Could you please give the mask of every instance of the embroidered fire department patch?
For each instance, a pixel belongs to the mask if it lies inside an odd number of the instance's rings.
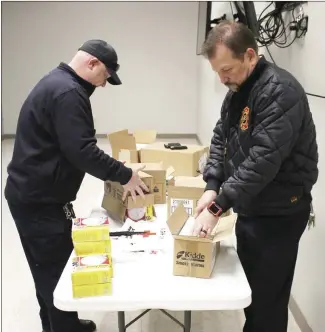
[[[242,113],[240,121],[240,129],[243,131],[247,130],[248,128],[249,121],[250,111],[249,107],[245,107],[242,112]]]

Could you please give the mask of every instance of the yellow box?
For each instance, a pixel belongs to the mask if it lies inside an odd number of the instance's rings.
[[[74,246],[75,252],[77,256],[81,256],[99,254],[111,254],[111,240],[106,240],[106,241],[86,242],[74,243]]]
[[[101,284],[87,285],[73,286],[73,297],[76,298],[92,297],[101,296],[108,296],[112,294],[112,284],[110,283],[105,283]]]
[[[109,229],[109,219],[106,217],[93,217],[95,218],[89,217],[91,218],[76,218],[73,220],[72,231],[72,236],[73,242],[77,243],[84,242],[92,242],[110,240]]]
[[[72,261],[73,270],[71,275],[72,281],[73,286],[77,286],[109,283],[113,276],[113,272],[112,261],[110,256],[106,254],[103,255],[96,255],[82,256],[74,257]]]

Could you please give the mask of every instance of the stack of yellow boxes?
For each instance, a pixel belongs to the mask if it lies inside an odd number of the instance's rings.
[[[112,294],[112,286],[113,268],[111,254],[111,242],[109,230],[109,219],[106,217],[96,217],[92,218],[76,218],[73,220],[72,237],[76,256],[72,260],[72,277],[73,297],[77,298],[108,295]]]

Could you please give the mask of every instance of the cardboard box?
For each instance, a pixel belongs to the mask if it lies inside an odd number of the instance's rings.
[[[173,173],[174,173],[174,169],[171,167],[165,168],[162,162],[158,163],[135,163],[125,164],[133,169],[143,166],[145,166],[144,172],[145,172],[153,177],[153,183],[152,192],[155,198],[154,201],[155,204],[166,204],[166,196],[167,186],[168,180]]]
[[[136,201],[133,201],[132,197],[128,196],[124,202],[122,198],[124,190],[122,186],[116,182],[106,181],[104,184],[104,195],[102,203],[102,207],[117,221],[125,221],[126,214],[126,210],[128,209],[143,208],[154,205],[154,194],[152,193],[153,183],[153,177],[143,172],[138,172],[141,178],[148,187],[150,189],[150,193],[146,194],[144,200],[141,196],[137,196]]]
[[[183,205],[190,216],[194,215],[195,210],[198,202],[202,195],[203,195],[206,184],[202,177],[203,176],[193,177],[180,176],[175,178],[173,183],[168,186],[167,212],[168,217],[173,213],[179,204]]]
[[[106,217],[90,217],[88,218],[77,218],[73,219],[72,228],[72,239],[74,243],[91,242],[102,241],[106,241],[110,239],[109,230],[109,219]]]
[[[177,276],[182,276],[202,278],[210,278],[215,265],[216,258],[220,250],[220,241],[232,235],[233,230],[237,215],[233,214],[227,216],[225,215],[220,218],[218,223],[212,232],[213,236],[210,238],[200,238],[191,235],[195,221],[194,218],[188,215],[183,205],[179,205],[177,208],[167,221],[168,226],[174,238],[173,265],[173,274]],[[183,229],[187,227],[186,231]]]
[[[201,169],[202,158],[204,158],[204,155],[208,153],[209,148],[204,146],[195,145],[191,145],[185,144],[189,148],[185,150],[172,150],[164,148],[164,143],[158,142],[151,144],[144,147],[140,150],[140,159],[142,163],[151,163],[162,162],[165,168],[172,166],[175,171],[175,176],[196,176],[201,173]]]
[[[137,130],[130,134],[127,129],[107,134],[108,139],[110,143],[112,151],[112,157],[118,160],[136,163],[140,161],[139,154],[139,149],[137,148],[137,144],[149,144],[153,143],[156,139],[157,132],[153,130]]]

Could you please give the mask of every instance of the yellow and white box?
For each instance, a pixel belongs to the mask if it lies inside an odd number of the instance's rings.
[[[90,217],[88,218],[76,218],[73,220],[72,231],[72,238],[74,243],[106,241],[110,240],[109,227],[109,219],[106,217]]]
[[[71,276],[72,278],[73,296],[74,298],[111,295],[112,291],[112,287],[111,283],[113,276],[113,270],[111,257],[106,254],[101,255],[97,255],[79,256],[73,258],[72,263],[72,272]]]
[[[74,246],[75,252],[77,256],[93,255],[100,254],[111,254],[111,240],[104,240],[106,241],[86,242],[80,242],[78,243],[74,242]]]

